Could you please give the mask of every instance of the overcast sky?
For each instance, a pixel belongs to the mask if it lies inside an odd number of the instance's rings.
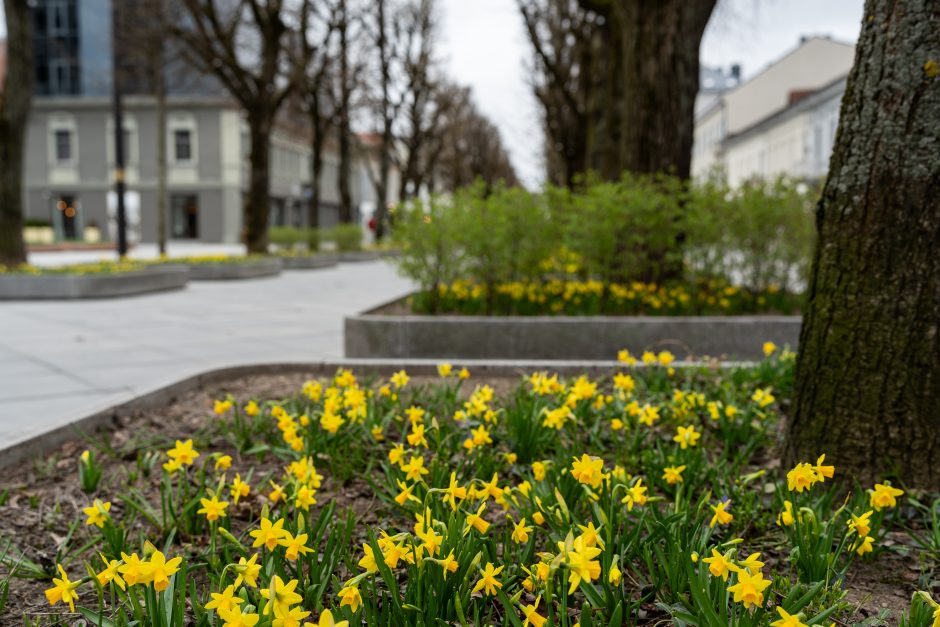
[[[440,0],[442,26],[440,40],[442,56],[456,82],[472,86],[478,105],[499,127],[517,170],[525,183],[536,186],[543,178],[541,133],[535,101],[528,83],[531,53],[516,6],[516,0]],[[706,31],[701,50],[702,63],[712,66],[727,67],[734,63],[740,64],[745,78],[750,77],[796,46],[801,35],[826,34],[843,41],[856,42],[861,21],[864,0],[719,0],[719,5]],[[0,10],[0,36],[6,33]]]
[[[514,165],[526,184],[537,185],[543,178],[541,134],[536,103],[527,83],[531,53],[516,7],[516,0],[442,0],[442,25],[441,48],[454,80],[472,86],[479,106],[499,127],[511,154]],[[826,34],[847,42],[856,41],[861,23],[863,0],[719,0],[719,5],[706,31],[701,50],[702,64],[725,67],[739,63],[745,78],[753,75],[796,46],[801,35]]]

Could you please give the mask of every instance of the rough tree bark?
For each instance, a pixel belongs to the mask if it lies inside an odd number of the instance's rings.
[[[603,25],[596,29],[592,74],[600,81],[592,87],[587,109],[587,165],[607,179],[617,180],[624,170],[640,173],[671,173],[683,179],[689,178],[693,138],[694,104],[699,82],[699,50],[702,37],[717,0],[579,0],[581,7],[603,16]]]
[[[817,209],[818,243],[811,278],[809,301],[801,334],[792,418],[788,425],[785,455],[789,462],[811,460],[825,452],[843,475],[867,484],[889,472],[909,484],[935,490],[940,487],[940,285],[940,35],[940,4],[932,0],[868,0],[854,65],[847,82],[829,176]]]
[[[11,265],[26,261],[26,251],[22,236],[23,225],[22,186],[26,127],[34,87],[32,29],[32,17],[28,0],[4,0],[7,31],[8,66],[5,83],[0,90],[0,264]]]

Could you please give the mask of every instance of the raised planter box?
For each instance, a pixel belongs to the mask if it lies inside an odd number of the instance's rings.
[[[327,268],[336,266],[339,259],[337,255],[325,254],[319,255],[291,256],[285,256],[279,257],[283,265],[283,270],[305,270]]]
[[[14,274],[0,275],[0,300],[30,299],[34,300],[110,298],[183,288],[190,277],[188,266],[171,264],[146,268],[138,271],[124,272],[109,274],[48,274],[40,275]]]
[[[796,349],[802,319],[798,316],[718,316],[686,317],[606,316],[584,317],[515,317],[385,315],[368,313],[345,318],[345,357],[350,358],[405,359],[574,360],[612,360],[620,349],[627,348],[636,356],[647,350],[657,351],[668,350],[678,358],[710,356],[731,360],[750,360],[762,358],[762,342],[769,341]]]
[[[283,270],[283,265],[280,259],[272,258],[236,263],[197,263],[189,264],[190,280],[238,280],[259,278],[278,275]]]
[[[363,251],[347,251],[338,253],[339,261],[344,262],[364,262],[375,261],[381,259],[400,256],[400,251],[394,250],[365,250]]]

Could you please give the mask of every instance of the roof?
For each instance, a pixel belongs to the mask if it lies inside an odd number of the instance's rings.
[[[805,111],[812,109],[821,103],[834,97],[839,97],[844,92],[847,76],[844,75],[816,90],[793,101],[787,106],[767,116],[736,133],[727,136],[725,140],[727,146],[740,142],[773,126],[781,123]]]

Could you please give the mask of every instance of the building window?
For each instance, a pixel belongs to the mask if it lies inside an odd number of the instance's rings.
[[[55,130],[55,149],[56,161],[60,163],[72,161],[72,134],[70,130]]]
[[[181,194],[171,196],[171,237],[177,239],[195,239],[199,237],[198,220],[198,197],[193,194]]]
[[[192,158],[191,131],[187,129],[179,129],[174,131],[175,160],[178,162],[190,162]]]

